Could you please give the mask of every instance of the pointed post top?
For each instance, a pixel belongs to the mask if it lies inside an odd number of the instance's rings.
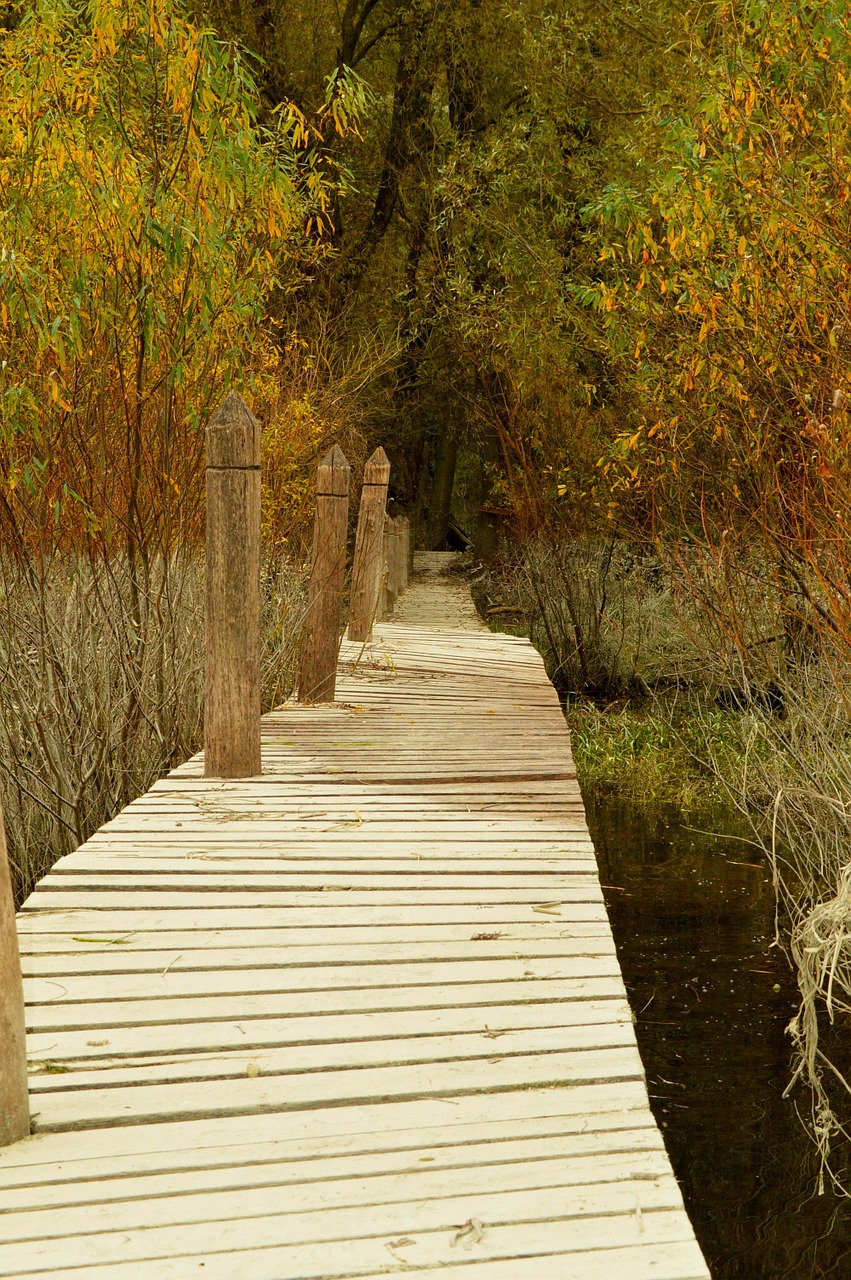
[[[209,421],[206,434],[206,463],[208,467],[227,469],[256,469],[260,468],[261,444],[261,426],[240,395],[232,390],[226,396]]]
[[[366,463],[363,480],[364,485],[378,485],[385,486],[389,483],[390,469],[390,462],[383,448],[379,446],[373,453]]]
[[[317,470],[317,496],[348,497],[350,480],[350,465],[338,444],[334,446],[322,459]]]

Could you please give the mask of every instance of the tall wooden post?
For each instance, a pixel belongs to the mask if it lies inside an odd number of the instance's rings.
[[[261,770],[260,739],[260,548],[261,450],[260,425],[239,395],[230,391],[207,427],[206,642],[205,769],[206,777],[236,778],[257,775]]]
[[[23,991],[14,907],[2,809],[0,807],[0,1147],[19,1141],[30,1133]]]
[[[309,582],[304,644],[299,668],[298,697],[301,702],[334,702],[342,610],[348,522],[350,467],[340,447],[336,445],[322,460],[317,471],[316,506],[311,573]]]
[[[383,448],[378,447],[366,464],[359,514],[354,559],[348,637],[354,641],[365,641],[369,638],[378,607],[383,574],[383,551],[384,525],[390,465]]]

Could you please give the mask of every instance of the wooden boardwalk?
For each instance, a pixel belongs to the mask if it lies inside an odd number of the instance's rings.
[[[558,700],[530,643],[505,635],[384,624],[369,648],[344,644],[335,706],[287,706],[264,719],[263,777],[237,782],[205,781],[196,758],[153,787],[44,878],[19,915],[27,1000],[35,1136],[0,1153],[0,1276],[58,1276],[88,1280],[291,1280],[443,1272],[455,1280],[693,1280],[708,1276],[652,1116]]]

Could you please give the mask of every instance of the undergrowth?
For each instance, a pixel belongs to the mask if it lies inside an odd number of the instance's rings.
[[[602,705],[586,700],[567,702],[566,713],[580,783],[584,791],[614,794],[644,807],[673,804],[688,815],[713,807],[726,798],[726,789],[707,757],[707,735],[711,738],[716,761],[722,754],[730,771],[736,770],[741,759],[741,725],[736,713],[700,710],[684,699],[647,698],[625,703],[618,701]]]
[[[794,1053],[788,1092],[804,1085],[806,1125],[821,1155],[820,1191],[830,1184],[841,1195],[851,1195],[848,1177],[837,1171],[851,1144],[851,1077],[845,1067],[851,1021],[851,645],[839,629],[817,631],[806,616],[788,615],[789,604],[756,558],[728,566],[718,581],[684,550],[669,566],[610,541],[583,539],[558,546],[531,546],[484,573],[477,585],[479,610],[499,629],[507,618],[537,644],[564,699],[580,783],[586,793],[611,793],[649,807],[675,803],[686,814],[732,806],[746,819],[771,868],[776,894],[776,938],[796,972],[801,1008],[789,1027]]]
[[[123,558],[58,557],[49,562],[0,562],[0,787],[15,896],[19,904],[58,858],[72,851],[163,774],[199,749],[203,739],[204,577],[203,556],[186,553],[132,572]],[[264,564],[262,660],[264,710],[286,699],[293,686],[304,602],[303,570],[280,555]]]

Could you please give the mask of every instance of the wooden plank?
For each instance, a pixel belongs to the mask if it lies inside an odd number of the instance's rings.
[[[212,907],[202,910],[173,907],[158,910],[138,907],[87,909],[43,905],[22,910],[18,918],[19,936],[30,931],[93,934],[111,933],[117,936],[165,928],[175,930],[230,928],[301,928],[315,924],[327,927],[358,925],[379,925],[468,924],[481,931],[490,931],[504,924],[549,921],[552,928],[572,922],[607,922],[605,911],[601,903],[522,903],[515,905],[485,903],[408,905],[400,904],[353,906],[344,900],[348,895],[326,894],[321,906],[291,905],[286,912],[276,907]]]
[[[129,857],[156,856],[177,853],[196,858],[205,853],[219,856],[231,849],[237,856],[245,856],[245,846],[249,843],[252,856],[294,861],[308,859],[345,858],[350,860],[429,857],[445,860],[477,860],[489,855],[495,860],[505,856],[517,855],[532,863],[554,857],[593,856],[593,846],[579,828],[564,831],[559,839],[535,831],[502,838],[498,830],[469,833],[462,841],[454,839],[450,832],[413,837],[407,840],[391,833],[380,834],[353,826],[345,830],[291,835],[283,846],[280,839],[259,836],[247,828],[235,831],[228,825],[203,831],[146,833],[143,837],[130,833],[125,836],[108,835],[94,837],[81,848],[81,854],[114,853]]]
[[[659,1131],[652,1127],[632,1127],[581,1133],[571,1129],[554,1134],[476,1141],[472,1139],[460,1145],[428,1145],[427,1136],[420,1130],[399,1137],[410,1145],[396,1149],[328,1156],[303,1146],[299,1157],[290,1144],[268,1143],[200,1153],[194,1164],[173,1170],[158,1168],[155,1160],[151,1169],[124,1170],[121,1177],[96,1177],[96,1168],[112,1174],[113,1167],[101,1161],[90,1162],[84,1179],[4,1187],[3,1213],[64,1208],[72,1206],[252,1187],[263,1188],[395,1174],[414,1174],[439,1170],[478,1169],[485,1174],[495,1165],[565,1158],[568,1137],[572,1164],[577,1168],[580,1158],[586,1165],[599,1156],[638,1155],[649,1152],[657,1157],[665,1151]]]
[[[254,1050],[290,1044],[317,1046],[330,1043],[398,1037],[424,1038],[448,1034],[471,1033],[480,1035],[496,1046],[505,1032],[528,1028],[568,1028],[607,1025],[620,1026],[632,1020],[625,999],[614,998],[552,1003],[431,1008],[425,1021],[421,1010],[381,1010],[370,1013],[351,1012],[278,1017],[250,1017],[241,1013],[229,1020],[158,1023],[154,1034],[149,1026],[107,1027],[94,1033],[87,1028],[29,1034],[28,1053],[35,1069],[40,1061],[83,1064],[89,1059],[118,1061],[126,1057],[155,1059],[175,1055]]]
[[[393,1097],[411,1099],[427,1095],[479,1093],[508,1088],[546,1088],[554,1084],[620,1081],[644,1077],[636,1047],[614,1048],[549,1053],[463,1062],[447,1062],[268,1076],[249,1076],[239,1080],[198,1081],[174,1084],[79,1089],[40,1095],[32,1119],[34,1131],[89,1128],[142,1123],[198,1116],[254,1114],[272,1109],[362,1103]]]
[[[387,967],[366,962],[335,966],[330,965],[255,967],[218,972],[209,970],[187,972],[171,964],[158,974],[132,973],[65,976],[61,982],[51,978],[26,978],[25,997],[30,1006],[125,1000],[216,996],[345,989],[438,986],[465,983],[477,985],[518,981],[560,981],[602,976],[620,976],[616,955],[604,956],[563,957],[551,960],[469,958],[459,961],[400,963]]]
[[[102,867],[93,871],[69,869],[63,874],[44,877],[52,892],[81,891],[98,893],[112,890],[138,892],[160,886],[167,891],[243,892],[257,894],[283,891],[304,893],[327,892],[333,889],[395,894],[398,890],[419,892],[436,889],[478,893],[481,889],[513,892],[525,889],[541,900],[549,889],[559,892],[596,887],[598,881],[592,864],[580,865],[566,874],[552,871],[547,875],[536,875],[520,869],[509,875],[475,870],[462,874],[446,869],[434,875],[429,867],[409,862],[401,873],[389,874],[356,866],[335,872],[324,868],[313,872],[303,868],[291,871],[268,865],[249,869],[240,874],[240,862],[236,859],[230,867],[212,867],[197,863],[193,866],[172,866],[149,871],[146,867],[132,866],[119,872]]]
[[[373,987],[363,988],[222,996],[164,997],[154,1000],[102,1000],[87,1004],[44,1004],[27,1006],[27,1030],[38,1031],[109,1027],[150,1026],[192,1019],[196,1021],[293,1016],[297,1014],[323,1015],[398,1009],[425,1010],[450,1006],[475,1006],[483,1010],[492,1005],[554,1002],[623,997],[622,979],[605,977],[547,980],[527,979],[519,983],[494,983],[476,982],[444,987]]]
[[[168,908],[251,909],[261,903],[264,908],[286,907],[294,910],[326,906],[331,896],[321,890],[303,889],[298,886],[282,889],[233,887],[225,889],[211,888],[205,893],[190,885],[182,889],[135,887],[131,884],[100,889],[94,884],[88,889],[69,888],[63,884],[55,888],[49,883],[41,887],[28,899],[25,910],[38,910],[42,904],[49,909],[125,909],[131,911]],[[384,907],[418,904],[424,907],[450,905],[543,905],[550,901],[567,905],[603,903],[599,884],[581,882],[578,876],[565,885],[554,885],[552,899],[538,888],[523,887],[452,889],[408,887],[372,891],[358,887],[340,887],[349,910],[380,904]]]
[[[113,944],[72,943],[67,950],[44,954],[40,946],[35,954],[24,955],[22,961],[24,978],[59,975],[150,973],[161,974],[165,971],[212,971],[218,973],[230,970],[308,966],[319,967],[367,962],[376,966],[466,959],[471,953],[470,941],[434,943],[405,942],[384,944],[371,941],[357,945],[342,946],[317,942],[308,946],[258,947],[250,945],[222,947],[192,945],[184,947],[178,934],[169,949],[140,949],[135,938],[117,949]],[[494,959],[530,960],[578,957],[610,958],[615,955],[614,945],[603,935],[595,938],[500,942],[499,938],[488,940],[475,948],[476,954]],[[245,935],[245,942],[251,943],[251,933]]]
[[[556,1232],[535,1225],[531,1230],[499,1228],[499,1238],[491,1243],[507,1257],[474,1262],[448,1261],[439,1263],[439,1271],[451,1280],[566,1280],[654,1280],[705,1280],[708,1274],[694,1239],[660,1243],[642,1241],[627,1245],[596,1246],[588,1233],[588,1247],[581,1252],[562,1253],[555,1242]],[[234,1251],[225,1255],[195,1255],[157,1261],[157,1280],[184,1280],[190,1274],[202,1274],[209,1280],[233,1280],[234,1275],[248,1275],[257,1280],[334,1280],[339,1277],[387,1274],[390,1240],[344,1242],[316,1247],[269,1247]],[[150,1280],[150,1263],[142,1261],[87,1267],[78,1274],[84,1280]],[[413,1280],[432,1280],[435,1264],[428,1262],[426,1271],[411,1262],[395,1267]],[[685,1215],[654,1215],[653,1227],[658,1232]],[[404,1255],[396,1247],[390,1262]],[[613,1231],[613,1240],[621,1236]]]
[[[416,876],[415,883],[427,883],[439,874],[442,879],[464,879],[502,887],[524,877],[526,883],[542,880],[545,887],[556,877],[567,878],[576,875],[596,875],[596,864],[590,853],[543,858],[482,858],[464,860],[434,856],[427,861],[408,854],[407,858],[351,857],[291,857],[285,853],[256,857],[224,849],[199,859],[197,852],[156,850],[131,854],[107,850],[98,852],[84,851],[69,855],[53,867],[49,875],[55,883],[69,876],[72,883],[90,879],[93,873],[123,884],[126,877],[150,879],[154,877],[181,878],[201,876],[204,883],[237,875],[252,879],[262,876],[285,882],[296,877],[321,877],[324,883],[351,877],[374,877],[381,885]]]
[[[35,1131],[129,1124],[196,1115],[236,1115],[286,1107],[293,1108],[347,1102],[367,1103],[379,1098],[474,1093],[509,1088],[546,1087],[551,1084],[586,1083],[644,1078],[635,1045],[569,1050],[556,1049],[513,1056],[501,1054],[496,1044],[484,1047],[492,1056],[469,1061],[410,1062],[358,1069],[343,1068],[317,1072],[281,1072],[267,1075],[246,1073],[246,1078],[105,1087],[76,1088],[73,1076],[62,1089],[39,1094],[39,1108],[33,1118]]]
[[[476,954],[487,954],[504,947],[513,947],[511,954],[524,953],[534,943],[534,949],[575,944],[577,954],[595,954],[597,946],[614,949],[607,921],[572,922],[567,929],[555,930],[547,927],[548,914],[522,923],[501,925],[497,930],[482,931],[468,924],[424,924],[359,926],[253,929],[233,927],[198,929],[188,932],[170,928],[155,932],[135,931],[79,934],[73,924],[64,932],[38,933],[38,917],[32,917],[33,930],[21,934],[21,957],[48,956],[62,954],[114,956],[116,949],[127,958],[137,951],[166,949],[172,959],[176,951],[213,949],[225,946],[257,948],[261,952],[280,948],[303,947],[312,952],[334,946],[373,947],[408,944],[435,948],[442,954],[443,943],[459,945],[469,954],[468,942],[476,942]]]
[[[279,1208],[286,1216],[314,1213],[320,1205],[329,1216],[354,1206],[386,1206],[399,1202],[447,1198],[454,1195],[479,1196],[539,1190],[544,1195],[554,1189],[574,1188],[592,1198],[609,1186],[628,1182],[657,1184],[671,1179],[664,1148],[635,1151],[595,1152],[594,1158],[537,1153],[534,1159],[505,1157],[496,1165],[472,1165],[393,1172],[374,1167],[360,1177],[317,1175],[322,1183],[275,1176],[275,1167],[259,1177],[249,1177],[232,1189],[202,1184],[211,1181],[197,1176],[182,1179],[188,1185],[176,1190],[172,1180],[158,1179],[147,1193],[161,1202],[155,1207],[146,1195],[92,1201],[86,1210],[86,1231],[128,1232],[146,1227],[154,1217],[158,1227],[274,1214]],[[68,1207],[45,1206],[30,1210],[5,1210],[3,1217],[3,1236],[5,1244],[46,1236],[71,1236],[79,1225],[79,1211],[74,1204]],[[295,1240],[299,1239],[299,1222],[290,1223]]]
[[[458,1145],[494,1139],[493,1119],[496,1108],[500,1117],[499,1137],[600,1132],[652,1124],[645,1090],[638,1080],[617,1083],[562,1087],[541,1091],[510,1091],[478,1096],[428,1098],[292,1112],[272,1112],[257,1116],[205,1118],[124,1128],[39,1134],[0,1152],[0,1166],[5,1180],[15,1177],[15,1186],[104,1176],[110,1168],[118,1177],[130,1172],[194,1167],[200,1162],[206,1167],[240,1157],[238,1152],[261,1152],[276,1143],[275,1159],[309,1160],[334,1153],[390,1151]]]
[[[380,1257],[383,1270],[395,1261],[384,1246],[389,1240],[413,1237],[414,1243],[403,1248],[406,1264],[435,1266],[458,1260],[458,1245],[452,1245],[464,1223],[475,1218],[488,1226],[473,1257],[516,1255],[518,1243],[529,1233],[517,1231],[520,1223],[535,1223],[534,1238],[551,1240],[558,1240],[562,1249],[568,1237],[573,1252],[642,1243],[642,1233],[682,1239],[685,1233],[681,1197],[672,1175],[654,1180],[597,1186],[458,1194],[447,1198],[381,1205],[382,1237],[373,1237],[372,1270]],[[20,1266],[32,1270],[120,1263],[196,1253],[208,1257],[218,1252],[229,1256],[239,1248],[318,1243],[344,1244],[345,1262],[340,1258],[337,1275],[352,1274],[352,1242],[369,1237],[370,1203],[346,1209],[322,1209],[287,1213],[279,1195],[273,1215],[251,1215],[251,1192],[245,1207],[248,1217],[215,1219],[214,1241],[211,1237],[212,1204],[204,1220],[163,1226],[149,1225],[132,1233],[118,1230],[50,1240],[37,1238],[0,1246],[0,1275],[15,1275]],[[656,1220],[664,1212],[678,1211],[675,1219]]]
[[[594,1248],[578,1253],[545,1252],[552,1233],[545,1232],[541,1251],[518,1253],[523,1241],[522,1227],[513,1233],[500,1228],[500,1246],[507,1258],[460,1264],[457,1259],[439,1264],[440,1271],[463,1280],[476,1276],[481,1280],[563,1280],[567,1274],[574,1280],[611,1280],[614,1276],[637,1280],[659,1280],[660,1275],[681,1280],[705,1280],[707,1274],[694,1240],[669,1243],[642,1243],[600,1252]],[[176,1260],[158,1260],[156,1274],[166,1280],[182,1280],[198,1266],[206,1269],[196,1274],[227,1280],[237,1273],[228,1268],[239,1267],[256,1280],[278,1280],[285,1275],[290,1280],[330,1280],[339,1276],[387,1274],[387,1252],[382,1259],[380,1241],[337,1244],[239,1250],[226,1255],[184,1256]],[[79,1273],[84,1280],[117,1277],[121,1280],[149,1280],[149,1262],[110,1263],[111,1268],[87,1267]],[[434,1276],[430,1262],[426,1272],[407,1263],[401,1269],[413,1277]],[[352,1270],[341,1259],[350,1257]],[[393,1245],[393,1240],[384,1242],[385,1250]],[[537,1233],[526,1228],[527,1238]],[[402,1256],[394,1248],[394,1258]],[[613,1270],[607,1270],[608,1257]]]
[[[238,1080],[250,1076],[268,1076],[369,1067],[421,1066],[427,1063],[491,1061],[530,1054],[630,1048],[633,1040],[632,1022],[628,1017],[619,1022],[610,1021],[573,1026],[505,1029],[493,1026],[490,1021],[473,1032],[453,1035],[415,1034],[399,1039],[388,1038],[377,1025],[372,1029],[376,1038],[349,1044],[330,1039],[325,1045],[287,1043],[286,1031],[274,1045],[253,1044],[253,1027],[244,1027],[243,1043],[228,1050],[222,1048],[177,1056],[146,1051],[137,1056],[126,1055],[120,1060],[111,1058],[109,1045],[103,1045],[97,1058],[82,1061],[50,1053],[49,1069],[38,1074],[38,1058],[32,1060],[34,1069],[29,1085],[36,1110],[40,1098],[49,1093],[132,1085],[149,1086],[189,1081]]]

